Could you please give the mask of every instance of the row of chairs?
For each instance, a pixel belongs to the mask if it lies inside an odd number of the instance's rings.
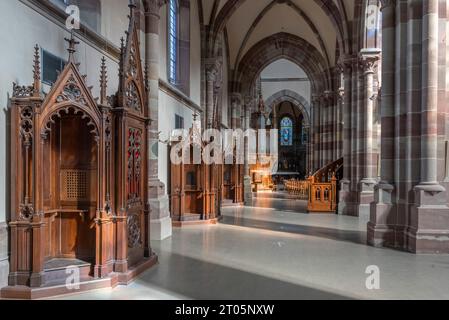
[[[290,194],[297,196],[302,199],[308,199],[309,186],[309,182],[307,181],[302,181],[293,179],[291,180],[286,180],[284,183],[286,191]]]

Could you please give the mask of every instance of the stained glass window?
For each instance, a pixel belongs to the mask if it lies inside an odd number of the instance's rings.
[[[177,0],[169,0],[168,17],[168,52],[169,58],[168,60],[169,64],[168,69],[168,75],[170,83],[176,84],[177,78],[177,43],[178,23]]]
[[[281,140],[281,146],[292,146],[293,144],[293,123],[291,119],[288,117],[286,117],[281,120],[281,127],[280,125],[281,130],[280,134]]]

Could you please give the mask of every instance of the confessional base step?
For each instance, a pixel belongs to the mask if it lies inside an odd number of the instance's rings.
[[[311,214],[315,214],[332,215],[336,214],[336,213],[335,209],[334,211],[329,211],[317,209],[316,210],[314,209],[309,209],[308,208],[307,213]]]
[[[78,259],[70,259],[58,258],[54,258],[45,262],[44,267],[45,270],[52,270],[71,267],[81,267],[89,265],[91,265],[91,263],[87,261]]]
[[[195,214],[193,218],[191,215],[184,215],[182,220],[176,219],[175,217],[172,223],[173,227],[182,227],[186,226],[203,225],[210,225],[217,224],[220,219],[220,218],[209,219],[207,220],[202,220],[200,215]]]
[[[67,278],[70,274],[72,269],[76,269],[79,271],[79,275],[81,279],[89,279],[93,273],[93,268],[92,263],[83,260],[77,259],[69,259],[55,258],[48,261],[44,264],[45,283],[49,284],[52,283],[64,283]]]
[[[89,276],[81,278],[78,288],[68,287],[65,282],[61,283],[60,281],[48,282],[44,286],[37,288],[32,288],[25,286],[9,286],[2,289],[0,296],[3,299],[22,299],[26,300],[41,299],[65,295],[76,294],[93,290],[110,288],[111,289],[115,288],[118,285],[126,285],[132,282],[138,275],[155,265],[158,261],[157,254],[145,259],[137,265],[131,268],[125,273],[112,273],[107,277],[98,279]]]

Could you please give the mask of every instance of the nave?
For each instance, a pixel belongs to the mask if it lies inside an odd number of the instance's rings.
[[[449,256],[437,255],[412,255],[399,251],[382,249],[366,246],[366,224],[355,217],[332,215],[308,215],[280,209],[245,207],[231,207],[223,209],[223,221],[216,225],[186,227],[182,229],[174,229],[172,238],[151,243],[159,258],[159,264],[141,275],[131,285],[66,296],[61,299],[223,299],[227,300],[326,299],[449,299],[449,293],[446,289],[449,285],[447,274],[449,263]],[[380,290],[367,290],[365,283],[367,277],[366,268],[371,265],[379,266],[381,275]],[[262,206],[288,207],[291,200],[280,200],[264,199]],[[304,207],[306,203],[297,203]]]

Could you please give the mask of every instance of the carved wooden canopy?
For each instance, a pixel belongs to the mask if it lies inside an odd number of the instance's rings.
[[[119,79],[119,90],[117,96],[118,107],[127,109],[127,110],[144,117],[148,116],[147,99],[147,81],[146,70],[144,75],[141,59],[137,19],[134,5],[130,5],[129,27],[126,33],[126,44],[122,37],[121,51],[121,55]]]

